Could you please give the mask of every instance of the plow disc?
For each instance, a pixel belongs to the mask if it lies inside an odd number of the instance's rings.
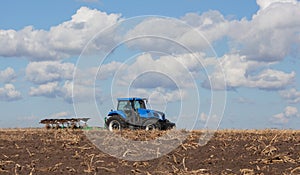
[[[71,118],[69,119],[44,119],[39,122],[42,124],[44,124],[46,129],[54,129],[65,128],[78,129],[82,128],[87,127],[87,121],[91,118]]]

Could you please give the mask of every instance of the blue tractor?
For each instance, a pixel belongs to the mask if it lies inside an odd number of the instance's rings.
[[[171,122],[165,118],[165,114],[163,112],[147,109],[146,106],[147,99],[143,98],[118,98],[117,110],[112,110],[108,113],[108,117],[104,119],[106,127],[111,131],[116,130],[120,130],[125,128],[136,129],[140,129],[151,130],[155,129],[162,130],[166,130],[175,127],[175,123]]]

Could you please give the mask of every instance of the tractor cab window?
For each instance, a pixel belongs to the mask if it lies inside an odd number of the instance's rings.
[[[118,105],[117,110],[125,110],[123,111],[131,110],[132,109],[131,102],[129,101],[119,101]]]
[[[146,109],[146,108],[145,104],[143,100],[137,100],[139,101],[135,101],[134,104],[135,109],[140,109],[138,108]]]

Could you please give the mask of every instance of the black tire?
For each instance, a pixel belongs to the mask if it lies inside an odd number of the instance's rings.
[[[123,119],[119,116],[118,115],[114,115],[114,116],[109,117],[106,122],[107,128],[110,131],[114,131],[124,129],[126,127],[124,119]]]
[[[161,129],[160,124],[158,121],[158,119],[150,119],[146,120],[143,124],[143,128],[146,130],[155,130],[155,129],[159,130]]]

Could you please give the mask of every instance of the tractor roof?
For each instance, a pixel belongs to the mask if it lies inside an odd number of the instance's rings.
[[[148,100],[145,98],[131,97],[129,98],[117,98],[118,101],[126,101],[139,100]]]

